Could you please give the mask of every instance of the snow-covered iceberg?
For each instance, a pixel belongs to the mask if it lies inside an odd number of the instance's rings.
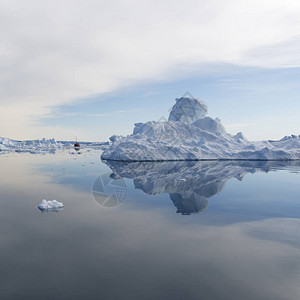
[[[31,140],[21,141],[13,140],[8,138],[4,138],[0,137],[0,154],[2,152],[1,151],[6,152],[19,152],[40,153],[55,153],[57,149],[61,149],[63,148],[63,144],[55,141],[55,139],[47,139],[43,138],[42,140]]]
[[[48,201],[46,200],[44,198],[38,206],[38,208],[42,211],[56,211],[60,210],[64,208],[64,206],[62,202],[59,202],[55,200],[50,200]]]
[[[170,113],[168,121],[163,122],[151,121],[144,123],[136,123],[132,134],[126,137],[118,136],[113,136],[110,138],[111,144],[104,149],[101,158],[105,160],[132,161],[153,161],[176,160],[220,160],[225,159],[236,160],[293,160],[300,159],[300,136],[296,135],[289,136],[277,141],[270,140],[266,141],[254,142],[248,141],[241,132],[235,135],[228,134],[221,122],[218,118],[214,119],[206,115],[207,113],[207,106],[204,102],[194,98],[190,98],[183,97],[177,99]]]

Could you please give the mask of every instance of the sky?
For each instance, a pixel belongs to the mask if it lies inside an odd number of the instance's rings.
[[[113,134],[130,135],[134,123],[167,119],[175,98],[181,97],[187,92],[207,103],[210,117],[220,117],[228,132],[233,134],[242,131],[249,140],[278,139],[289,134],[300,134],[300,124],[298,116],[300,109],[299,93],[300,57],[300,2],[292,0],[281,1],[273,0],[196,1],[144,0],[109,1],[103,0],[4,1],[0,1],[0,114],[0,136],[15,139],[55,138],[59,140],[74,140],[103,141]]]

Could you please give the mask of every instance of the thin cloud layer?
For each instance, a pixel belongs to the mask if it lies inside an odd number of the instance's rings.
[[[285,51],[286,47],[298,49],[299,43],[298,38],[300,18],[300,3],[296,1],[257,1],[195,1],[189,0],[178,3],[171,1],[78,1],[13,1],[3,1],[0,5],[1,24],[0,31],[0,65],[1,71],[0,82],[1,94],[0,107],[1,111],[0,136],[7,136],[20,139],[38,137],[42,132],[50,136],[54,135],[58,138],[67,138],[73,131],[65,128],[60,130],[35,126],[38,119],[52,112],[53,108],[95,94],[105,93],[146,80],[162,80],[180,77],[182,72],[188,72],[189,66],[213,63],[227,63],[250,66],[277,67],[299,67],[299,51]],[[278,45],[280,54],[268,56],[274,45]],[[280,60],[283,51],[285,56],[284,61]]]

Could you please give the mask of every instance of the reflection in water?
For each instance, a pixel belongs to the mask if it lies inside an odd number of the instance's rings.
[[[53,208],[43,209],[39,207],[38,208],[42,213],[53,212],[59,212],[63,210],[64,209],[63,207],[59,208]]]
[[[99,151],[84,152],[75,158],[66,151],[50,155],[11,154],[0,156],[2,171],[0,175],[0,262],[1,266],[0,281],[0,299],[57,299],[162,300],[166,299],[179,300],[211,299],[216,300],[263,300],[267,299],[292,300],[300,298],[299,284],[300,268],[300,196],[299,174],[291,174],[300,169],[299,164],[271,162],[194,162],[110,164],[114,171],[112,178],[132,178],[137,186],[150,194],[170,193],[179,213],[191,213],[201,210],[201,198],[209,201],[209,212],[199,218],[178,218],[174,209],[168,210],[169,206],[158,200],[170,197],[166,194],[157,195],[157,201],[146,202],[151,197],[138,190],[132,190],[132,185],[125,180],[127,191],[132,201],[115,209],[104,209],[95,202],[91,193],[92,184],[99,175],[109,172],[107,165],[95,163],[99,158]],[[65,204],[65,209],[59,213],[40,213],[36,207],[42,198],[59,200]],[[233,177],[241,178],[248,172],[266,171],[286,168],[285,171],[247,176],[243,183],[234,180],[234,184],[228,184],[214,203],[210,197],[222,189],[227,179]],[[120,187],[110,177],[102,176],[103,190],[96,183],[92,191],[109,195]]]
[[[208,203],[207,199],[222,191],[227,181],[233,177],[241,181],[247,173],[266,172],[293,167],[294,171],[298,171],[300,166],[300,161],[191,161],[169,162],[130,162],[104,161],[112,170],[111,178],[116,179],[124,178],[133,179],[135,188],[140,189],[148,194],[153,195],[164,193],[169,193],[170,198],[177,209],[177,213],[188,215],[201,212],[206,209]]]

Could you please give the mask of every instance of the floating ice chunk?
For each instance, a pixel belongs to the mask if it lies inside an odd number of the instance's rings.
[[[59,202],[55,200],[50,201],[52,200],[46,201],[48,200],[43,199],[39,205],[38,206],[39,209],[43,211],[45,210],[50,211],[54,211],[62,209],[64,206],[62,202]]]

